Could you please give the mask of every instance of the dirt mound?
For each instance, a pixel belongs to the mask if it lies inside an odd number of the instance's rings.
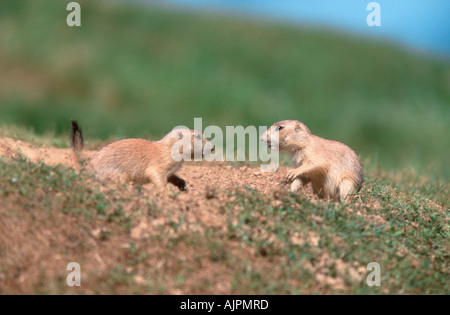
[[[185,193],[170,184],[167,193],[162,193],[153,185],[118,184],[113,182],[100,183],[84,169],[69,171],[66,167],[75,167],[71,150],[34,146],[24,142],[0,137],[0,155],[4,163],[0,163],[0,294],[40,293],[129,294],[133,293],[176,294],[318,294],[369,292],[360,285],[365,282],[367,262],[373,261],[374,253],[387,252],[397,243],[397,254],[380,261],[380,265],[394,274],[378,292],[395,293],[404,285],[395,281],[427,266],[432,266],[420,275],[425,280],[434,275],[432,286],[446,287],[441,274],[445,270],[446,228],[445,203],[439,204],[415,193],[400,191],[376,179],[368,181],[355,201],[346,207],[313,197],[310,186],[299,193],[300,198],[290,194],[282,183],[289,167],[284,166],[272,173],[262,173],[259,167],[232,163],[186,163],[178,174],[186,180],[190,192]],[[66,283],[68,262],[78,262],[82,268],[82,287],[69,287]],[[423,255],[423,249],[414,244],[433,244],[429,255]],[[46,164],[37,166],[15,157]],[[404,292],[423,292],[416,286]],[[85,150],[87,157],[95,151]],[[434,231],[442,231],[440,239]]]
[[[282,166],[275,172],[264,173],[257,167],[242,166],[232,165],[220,162],[186,163],[178,173],[183,178],[188,182],[189,193],[181,193],[177,198],[186,208],[190,202],[196,207],[201,200],[219,199],[225,191],[233,191],[236,189],[253,189],[268,194],[289,188],[282,183],[288,168]],[[71,149],[63,149],[47,147],[37,147],[19,140],[14,140],[10,138],[0,137],[0,155],[9,158],[14,158],[23,157],[34,163],[41,162],[48,165],[56,165],[60,164],[65,166],[74,168],[75,166]],[[82,155],[88,159],[96,151],[84,150]],[[154,191],[154,186],[151,184],[143,186],[150,191]],[[178,193],[178,190],[169,184],[169,189],[174,193]],[[165,200],[167,196],[164,197],[157,195],[158,199]],[[307,189],[305,193],[311,193]]]
[[[7,271],[0,274],[7,280],[4,292],[26,293],[43,275],[37,271],[45,270],[45,278],[59,278],[64,270],[62,252],[69,253],[88,270],[101,270],[95,277],[107,277],[113,268],[128,256],[130,242],[146,251],[146,264],[159,266],[170,273],[180,269],[178,265],[170,266],[179,259],[168,259],[173,254],[165,252],[168,240],[205,234],[209,228],[226,236],[232,217],[223,211],[239,212],[239,209],[224,210],[224,205],[237,199],[235,191],[257,191],[266,195],[268,200],[282,203],[276,198],[287,189],[282,183],[288,168],[283,167],[272,173],[262,173],[259,167],[240,166],[214,162],[186,163],[177,174],[188,182],[189,193],[180,192],[176,187],[169,185],[167,194],[161,194],[152,183],[142,186],[129,184],[101,183],[100,188],[107,199],[117,199],[123,201],[121,209],[126,217],[131,218],[129,229],[124,234],[120,224],[109,224],[96,219],[94,226],[81,216],[67,215],[62,211],[37,211],[37,204],[29,205],[34,211],[24,213],[23,208],[29,198],[14,193],[0,202],[0,207],[5,210],[0,212],[0,244],[6,246],[2,251],[8,254],[3,262]],[[0,156],[7,159],[23,157],[34,163],[75,167],[72,150],[47,147],[37,147],[21,141],[0,137]],[[193,258],[214,251],[213,260],[220,259],[224,253],[233,253],[247,261],[259,260],[258,266],[270,269],[270,264],[247,247],[233,240],[227,241],[226,250],[221,247],[208,248],[215,242],[226,242],[220,239],[213,241],[206,237],[200,239],[197,245],[190,247],[181,246],[177,251],[177,257],[185,257],[184,264],[196,269],[197,260]],[[195,281],[218,282],[209,292],[230,293],[229,283],[233,275],[233,268],[218,266],[205,259],[199,273],[194,277]],[[63,192],[47,197],[48,191],[41,192],[38,184],[35,189],[39,199],[54,198],[56,210],[58,198],[65,198]],[[79,174],[84,187],[95,189],[98,185],[92,177]],[[71,244],[75,241],[91,246],[89,250],[82,250]],[[171,285],[166,289],[171,293],[182,293]],[[79,199],[80,207],[86,207],[87,200]],[[85,150],[84,154],[87,158],[96,151]],[[93,293],[92,288],[84,288],[86,293]],[[31,268],[30,265],[39,265],[41,269]],[[91,275],[91,281],[102,283],[101,279],[93,280]],[[147,242],[149,238],[161,243]],[[33,219],[27,218],[31,212]],[[178,225],[175,233],[173,225]],[[104,240],[106,233],[109,240]]]
[[[36,147],[34,146],[19,140],[14,140],[10,138],[0,137],[0,155],[9,158],[16,158],[23,157],[30,161],[34,163],[42,162],[48,165],[55,165],[59,164],[71,167],[75,166],[72,155],[72,149],[64,149],[41,147]]]

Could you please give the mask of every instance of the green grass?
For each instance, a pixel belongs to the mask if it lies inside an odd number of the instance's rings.
[[[5,0],[0,5],[0,123],[32,128],[39,134],[51,133],[66,134],[71,118],[79,119],[87,137],[102,139],[110,137],[160,137],[176,125],[193,126],[193,117],[203,117],[203,125],[269,125],[281,119],[298,119],[304,121],[318,136],[343,141],[364,157],[388,169],[413,168],[436,179],[449,179],[448,157],[450,153],[448,126],[450,122],[450,63],[410,53],[382,42],[350,38],[345,35],[311,28],[301,28],[281,23],[265,23],[224,16],[211,16],[174,11],[153,6],[145,7],[98,1],[80,1],[82,8],[82,28],[70,28],[65,24],[67,2],[50,0],[17,1]]]
[[[351,293],[356,294],[449,294],[449,179],[450,63],[411,53],[385,43],[351,38],[342,34],[279,23],[268,23],[225,16],[209,16],[155,7],[142,7],[102,1],[79,1],[82,7],[82,28],[66,27],[66,1],[28,1],[2,0],[0,5],[0,135],[41,145],[68,147],[67,132],[72,118],[79,120],[89,147],[108,138],[133,137],[158,138],[177,125],[192,126],[194,117],[203,117],[203,125],[269,125],[281,119],[298,119],[304,121],[316,135],[345,142],[361,155],[365,171],[365,183],[358,199],[346,206],[309,199],[287,193],[266,194],[250,189],[214,192],[214,198],[227,196],[214,214],[226,224],[219,228],[205,223],[196,216],[202,210],[184,207],[182,193],[170,192],[168,206],[140,187],[99,185],[89,174],[62,167],[31,163],[23,159],[0,159],[0,293],[181,293],[204,294],[222,293],[247,294]],[[80,289],[65,286],[65,263],[77,260],[83,267],[83,284]],[[369,272],[365,268],[369,262],[378,262],[382,269],[381,287],[367,287],[365,280]],[[130,234],[143,220],[152,223],[150,236],[136,239]]]
[[[427,205],[427,201],[418,196],[410,195],[400,196],[399,190],[393,189],[387,194],[379,195],[377,191],[382,187],[376,180],[369,180],[362,194],[363,199],[385,198],[390,200],[382,202],[379,209],[370,209],[366,206],[321,205],[293,196],[284,196],[279,207],[271,207],[259,193],[238,194],[237,202],[227,205],[230,207],[239,206],[238,224],[230,225],[231,235],[255,248],[257,253],[269,259],[282,256],[285,260],[273,274],[281,273],[286,278],[281,281],[275,277],[260,275],[257,280],[251,279],[248,288],[252,293],[276,293],[280,290],[285,293],[308,292],[308,288],[314,288],[313,293],[319,293],[312,278],[316,273],[324,272],[328,277],[341,279],[346,287],[345,292],[360,294],[373,293],[412,293],[419,294],[448,292],[448,228],[444,213],[438,214]],[[346,274],[334,269],[337,261],[341,261],[348,269],[355,264],[365,267],[369,262],[379,262],[383,271],[382,286],[370,288],[365,284],[365,277],[356,283]],[[313,245],[307,242],[299,245],[289,237],[297,232],[304,236],[313,234],[317,236],[317,243]],[[325,263],[325,272],[320,268],[309,269],[304,267],[320,263],[320,258],[325,255],[331,259]],[[287,279],[306,279],[301,287],[293,288],[286,284]],[[356,210],[379,216],[378,220],[370,222]],[[267,283],[275,285],[272,292],[267,290]],[[255,212],[265,219],[263,223],[255,217]]]

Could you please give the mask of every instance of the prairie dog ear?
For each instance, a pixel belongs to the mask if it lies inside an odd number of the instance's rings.
[[[182,139],[183,138],[183,134],[180,132],[177,133],[177,138],[180,139]]]
[[[295,130],[295,132],[300,132],[302,130],[301,125],[300,123],[296,123]]]

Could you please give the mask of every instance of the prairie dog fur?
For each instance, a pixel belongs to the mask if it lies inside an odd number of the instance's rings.
[[[139,184],[153,183],[159,188],[164,190],[168,183],[175,185],[182,191],[188,191],[186,182],[175,174],[183,165],[184,160],[192,160],[196,157],[204,157],[205,154],[214,150],[214,145],[205,138],[199,131],[186,129],[175,129],[170,132],[159,141],[151,141],[143,139],[125,139],[114,142],[106,146],[99,151],[95,153],[89,161],[88,168],[92,170],[96,178],[101,181],[110,180],[117,180],[121,182],[131,182]],[[71,143],[74,153],[74,157],[79,158],[83,144],[81,131],[77,123],[72,121]]]
[[[301,186],[310,183],[311,181],[314,193],[322,197],[344,202],[351,193],[359,191],[362,186],[363,180],[363,170],[359,158],[353,150],[344,144],[339,142],[325,139],[314,135],[304,123],[294,120],[287,120],[274,123],[261,137],[261,141],[265,142],[271,149],[278,149],[281,151],[288,151],[291,155],[292,162],[295,168],[290,170],[287,175],[286,179],[287,183],[292,181],[291,190],[295,193]]]

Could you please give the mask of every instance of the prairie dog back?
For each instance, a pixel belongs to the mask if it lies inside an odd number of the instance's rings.
[[[102,181],[109,180],[114,180],[122,182],[131,182],[141,184],[145,184],[151,182],[161,189],[165,188],[167,183],[171,183],[183,191],[188,191],[186,182],[175,174],[182,166],[185,159],[193,158],[197,156],[203,156],[214,150],[214,145],[210,142],[199,132],[195,130],[183,129],[177,129],[171,131],[159,141],[151,141],[143,139],[125,139],[114,142],[106,146],[92,156],[91,160],[89,161],[88,168],[92,170],[98,180]],[[72,125],[72,140],[81,137],[81,131],[76,123]],[[71,141],[75,159],[80,153],[80,146],[76,146],[77,141]]]
[[[91,159],[90,164],[97,178],[102,181],[110,179],[118,179],[121,181],[131,181],[137,183],[147,183],[150,179],[145,175],[145,171],[150,164],[157,165],[164,167],[168,158],[164,158],[165,153],[161,146],[157,145],[153,142],[142,139],[125,139],[111,143],[96,153]]]

